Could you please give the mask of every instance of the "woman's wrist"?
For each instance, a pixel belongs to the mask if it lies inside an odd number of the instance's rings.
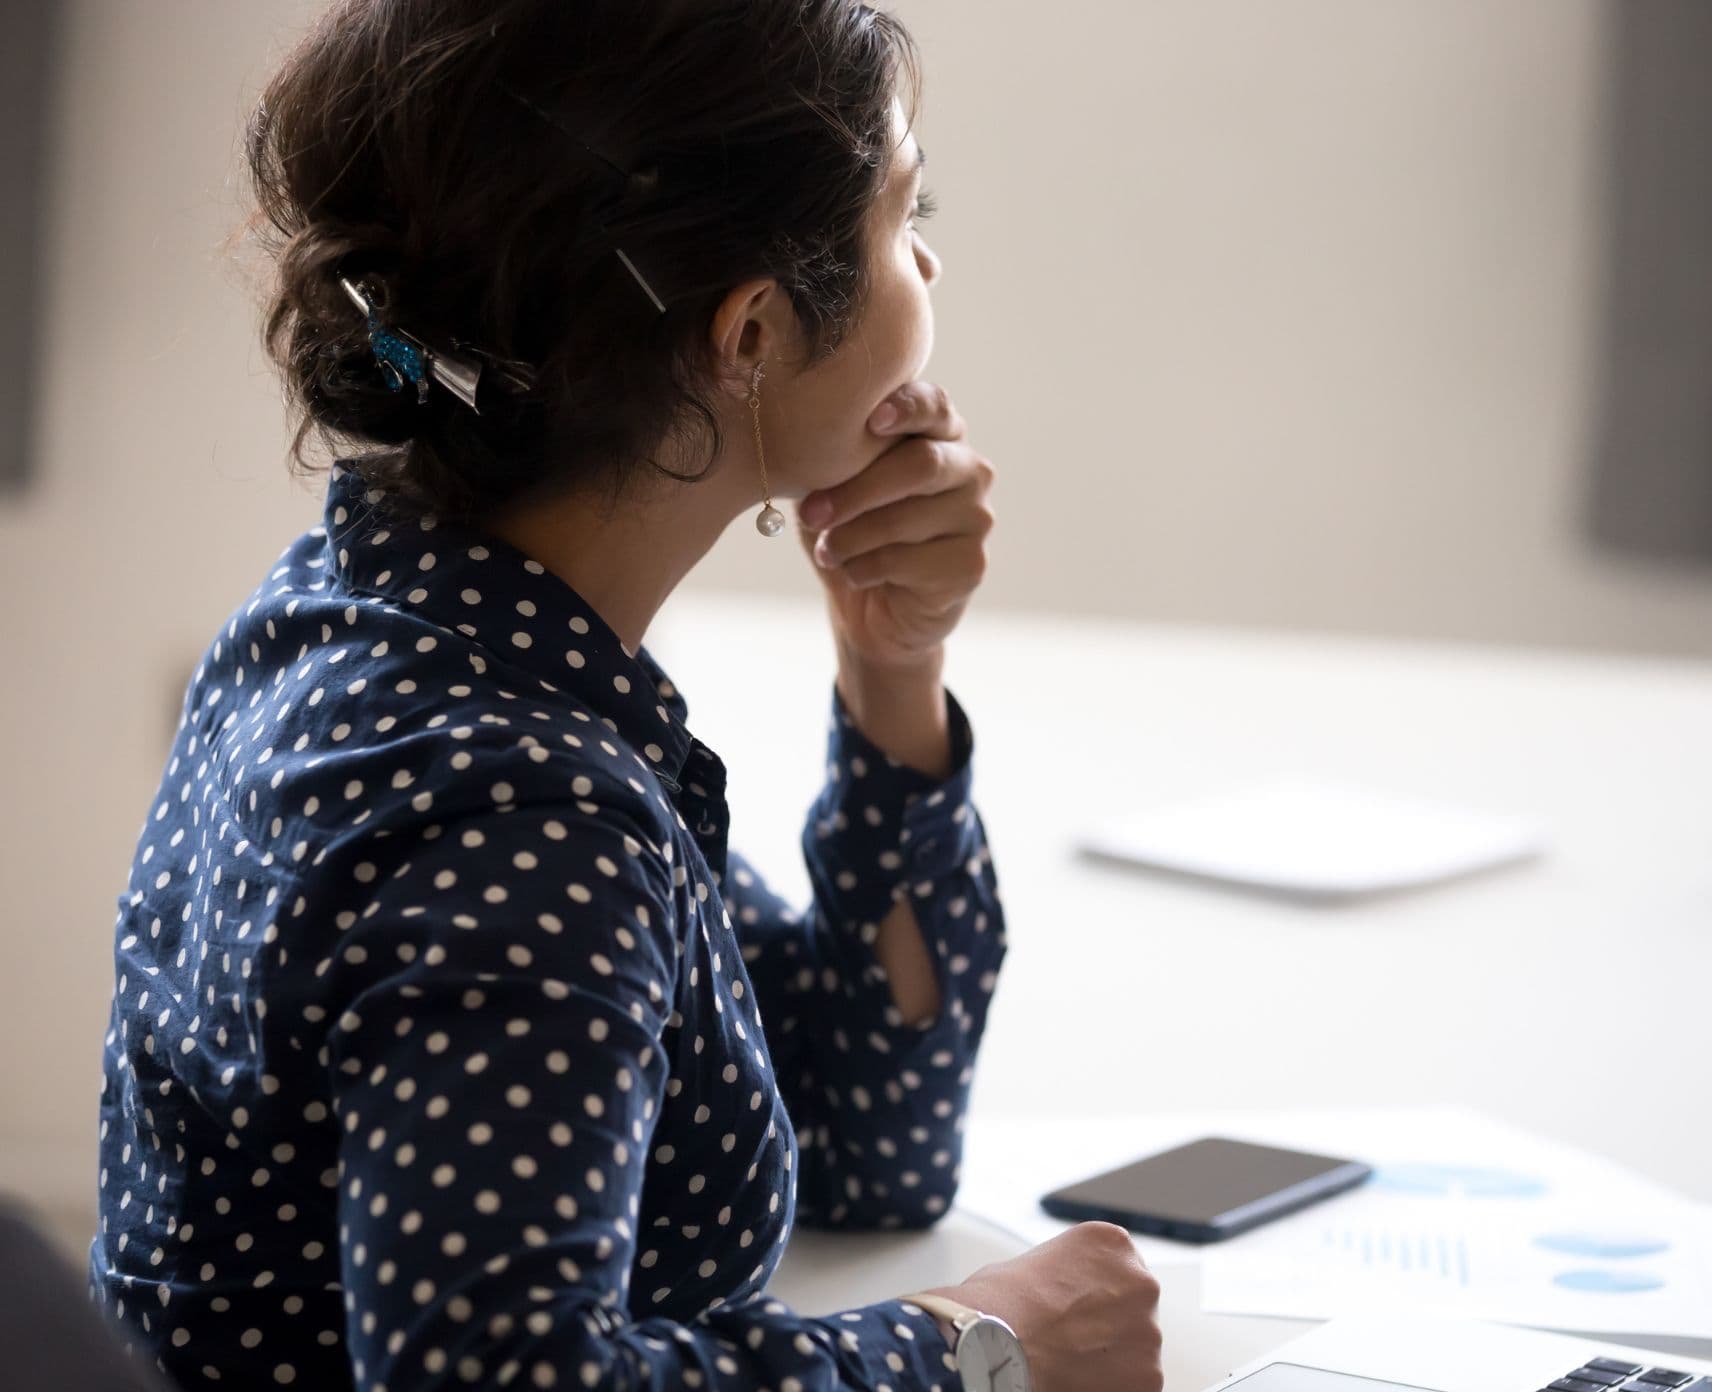
[[[836,681],[842,701],[853,722],[868,741],[900,763],[936,779],[950,776],[952,762],[950,723],[943,682],[943,649],[910,667],[877,667],[841,653]]]

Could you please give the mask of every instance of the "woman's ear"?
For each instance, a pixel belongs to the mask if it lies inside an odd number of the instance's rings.
[[[708,333],[721,387],[740,400],[749,396],[756,365],[764,362],[769,370],[778,362],[786,340],[785,324],[781,322],[781,309],[788,319],[791,310],[776,280],[769,278],[744,281],[732,289],[716,309]]]

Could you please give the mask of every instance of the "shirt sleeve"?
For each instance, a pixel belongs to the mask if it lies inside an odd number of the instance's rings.
[[[811,1319],[763,1296],[705,1309],[692,1321],[631,1317],[629,1287],[646,1159],[670,1072],[664,1036],[672,1010],[676,963],[671,865],[635,816],[568,800],[565,806],[513,805],[365,844],[354,872],[369,906],[344,925],[336,953],[315,967],[317,1001],[332,1003],[320,1037],[338,1136],[336,1169],[340,1267],[355,1385],[366,1391],[482,1385],[632,1389],[772,1389],[795,1392],[960,1385],[934,1318],[898,1299]],[[558,881],[550,912],[507,893],[521,872]],[[322,868],[325,875],[353,874],[348,855]],[[663,1283],[691,1275],[659,1271]]]
[[[722,888],[755,990],[776,1073],[799,1137],[798,1225],[812,1227],[921,1227],[935,1222],[956,1196],[964,1121],[974,1064],[1006,946],[1003,913],[985,828],[972,800],[973,730],[960,703],[946,690],[954,767],[940,780],[900,763],[863,736],[834,684],[825,783],[810,810],[800,839],[814,896],[801,914],[770,889],[756,868],[740,855],[729,856],[729,885]],[[942,1010],[925,1026],[906,1021],[893,1000],[889,978],[874,951],[881,921],[901,897],[912,906],[936,973]]]

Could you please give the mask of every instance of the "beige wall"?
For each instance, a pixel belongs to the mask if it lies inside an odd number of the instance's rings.
[[[1593,367],[1590,336],[1599,272],[1600,7],[1589,0],[1078,0],[1052,7],[1007,0],[902,0],[926,53],[929,87],[921,134],[944,211],[928,228],[946,264],[934,365],[1000,470],[986,605],[1077,609],[1154,618],[1712,654],[1712,576],[1601,559],[1583,545],[1579,512]],[[241,284],[217,244],[238,214],[237,141],[245,111],[293,25],[318,8],[301,0],[75,0],[59,115],[48,261],[45,414],[39,487],[0,516],[9,662],[3,692],[5,939],[14,987],[0,1019],[0,1177],[80,1200],[91,1185],[93,1118],[114,905],[190,663],[289,538],[319,515],[318,492],[285,481],[281,413]],[[762,540],[743,518],[692,583],[814,592],[797,549]]]

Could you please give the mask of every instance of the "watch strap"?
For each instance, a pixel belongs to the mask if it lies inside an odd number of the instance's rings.
[[[947,1320],[960,1332],[966,1324],[984,1317],[983,1312],[945,1296],[926,1294],[910,1294],[900,1298],[919,1306],[928,1312]]]

